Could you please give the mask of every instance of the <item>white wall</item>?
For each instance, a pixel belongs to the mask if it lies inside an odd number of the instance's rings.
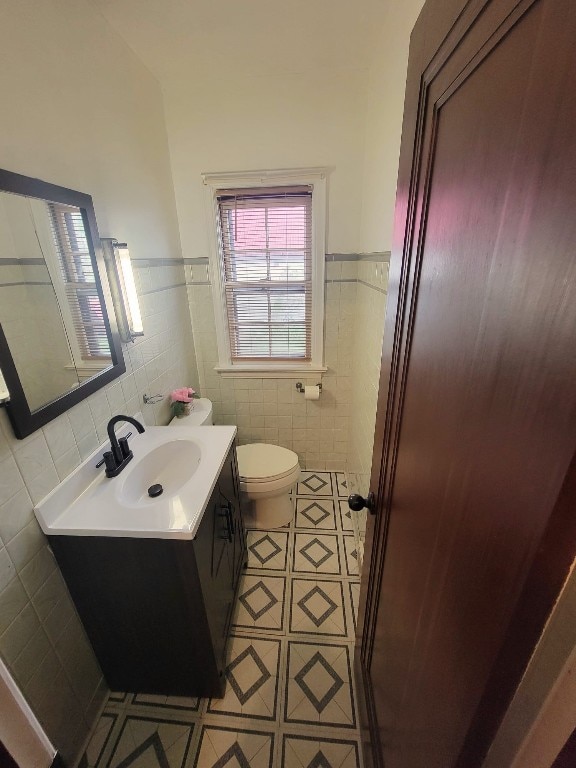
[[[386,16],[378,37],[367,81],[367,109],[365,123],[365,151],[363,167],[361,232],[359,249],[366,252],[391,250],[392,230],[399,156],[408,52],[410,35],[425,0],[403,0],[403,2],[388,2]]]
[[[328,182],[327,252],[348,252],[357,250],[361,210],[359,193],[362,174],[365,106],[362,71],[323,72],[236,78],[232,72],[226,80],[212,80],[207,72],[201,78],[195,73],[165,86],[167,125],[184,257],[208,256],[208,252],[201,172],[248,170],[318,166],[333,167]]]
[[[17,3],[3,3],[0,31],[0,95],[2,106],[2,124],[0,132],[0,167],[91,194],[94,199],[100,235],[126,239],[137,257],[175,256],[180,250],[170,170],[168,163],[163,108],[159,86],[139,60],[87,0],[47,0],[41,3],[23,0]]]
[[[53,557],[33,515],[33,506],[106,439],[106,424],[112,414],[131,413],[142,407],[142,393],[165,395],[170,389],[192,383],[197,379],[160,89],[156,81],[88,0],[20,0],[16,3],[3,3],[0,30],[0,167],[93,195],[100,236],[114,236],[129,243],[142,302],[145,336],[136,344],[125,347],[127,374],[21,442],[15,439],[4,410],[0,408],[0,654],[54,745],[61,751],[68,765],[74,763],[108,691]],[[144,408],[146,423],[166,423],[169,413],[166,398],[159,406]],[[173,264],[158,260],[175,259]]]

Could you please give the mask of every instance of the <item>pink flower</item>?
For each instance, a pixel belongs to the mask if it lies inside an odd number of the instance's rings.
[[[178,389],[174,390],[171,394],[171,398],[172,402],[181,402],[188,403],[192,401],[196,391],[188,387]]]

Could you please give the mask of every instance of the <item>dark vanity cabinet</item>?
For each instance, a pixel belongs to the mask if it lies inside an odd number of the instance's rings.
[[[245,537],[241,513],[236,453],[233,445],[228,454],[194,540],[79,536],[50,536],[50,542],[109,686],[114,690],[185,696],[222,696],[225,684],[226,644],[238,578],[245,559]]]

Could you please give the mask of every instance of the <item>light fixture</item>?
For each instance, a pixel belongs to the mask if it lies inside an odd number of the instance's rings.
[[[135,282],[127,243],[121,243],[113,238],[102,238],[102,242],[113,302],[115,307],[118,323],[119,333],[123,342],[134,341],[135,337],[144,335],[141,316]]]

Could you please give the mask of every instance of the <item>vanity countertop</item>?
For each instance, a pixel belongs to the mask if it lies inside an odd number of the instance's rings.
[[[145,433],[132,435],[129,445],[134,457],[120,475],[114,478],[106,478],[103,467],[95,466],[109,447],[106,443],[97,450],[35,507],[35,513],[45,534],[50,535],[182,539],[194,538],[237,431],[235,426],[201,426],[197,427],[182,427],[177,430],[165,427],[146,427]],[[163,485],[163,493],[153,499],[148,494],[148,488],[155,484]],[[119,436],[128,430],[123,429]]]

